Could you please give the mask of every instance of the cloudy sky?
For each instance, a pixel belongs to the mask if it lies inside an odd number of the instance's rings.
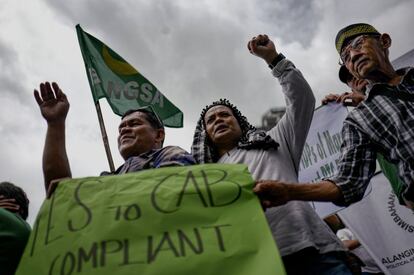
[[[103,41],[135,67],[184,112],[186,126],[182,129],[167,130],[166,145],[173,144],[189,150],[196,121],[201,109],[212,101],[224,97],[232,100],[255,125],[260,124],[261,115],[271,107],[284,106],[284,100],[278,82],[273,79],[268,68],[263,61],[249,54],[246,48],[247,41],[257,34],[266,33],[274,40],[278,51],[282,52],[300,68],[313,89],[318,102],[327,93],[345,91],[346,87],[337,80],[338,58],[334,46],[334,38],[338,30],[348,24],[359,22],[371,23],[381,32],[388,32],[393,39],[390,56],[394,59],[414,48],[414,38],[412,34],[414,1],[380,0],[374,1],[352,0],[344,1],[320,0],[316,1],[284,0],[203,0],[133,0],[116,1],[112,0],[70,1],[12,1],[0,0],[0,94],[1,98],[0,119],[0,180],[12,181],[25,189],[31,201],[29,220],[31,224],[44,198],[41,160],[46,127],[33,97],[33,90],[43,81],[57,81],[69,98],[71,106],[67,121],[67,149],[74,177],[93,176],[108,168],[95,111],[76,35],[75,25],[79,23],[85,30]],[[122,163],[116,146],[117,128],[120,119],[110,111],[105,101],[101,101],[116,167]]]

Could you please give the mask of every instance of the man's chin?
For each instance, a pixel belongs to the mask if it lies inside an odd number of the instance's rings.
[[[215,134],[215,140],[220,141],[224,141],[228,138],[229,132],[225,130],[221,130],[223,131],[220,131],[216,133]]]
[[[369,77],[374,70],[374,69],[371,63],[370,62],[366,62],[366,63],[361,65],[361,66],[357,68],[357,72],[358,78],[363,79],[369,79]]]
[[[237,141],[233,135],[227,132],[225,133],[227,134],[219,135],[215,136],[214,141],[213,143],[217,146],[223,145],[223,143],[227,147],[229,143],[234,143],[236,147],[237,143]]]
[[[132,154],[130,148],[125,147],[121,146],[119,147],[118,148],[119,152],[123,159],[125,160],[129,158]]]

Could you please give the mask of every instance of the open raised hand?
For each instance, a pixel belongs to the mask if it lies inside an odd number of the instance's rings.
[[[34,96],[39,106],[42,115],[46,120],[49,124],[60,123],[64,122],[66,118],[69,108],[69,103],[65,94],[61,90],[58,85],[58,84],[53,82],[51,86],[49,82],[45,82],[40,84],[40,92],[34,89]]]

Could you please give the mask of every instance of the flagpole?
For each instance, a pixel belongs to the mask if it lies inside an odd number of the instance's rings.
[[[95,105],[98,117],[100,127],[103,141],[107,157],[111,173],[115,171],[113,160],[110,149],[108,138],[105,127],[101,110],[100,106],[99,101],[96,101]]]

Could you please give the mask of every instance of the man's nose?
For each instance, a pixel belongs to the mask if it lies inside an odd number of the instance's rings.
[[[217,116],[214,121],[214,124],[218,124],[224,121],[224,118],[220,116]]]
[[[120,136],[121,135],[130,131],[130,127],[129,126],[125,126],[121,128],[119,132]]]
[[[351,49],[350,52],[350,58],[352,63],[354,63],[362,54],[359,50],[355,49]]]

